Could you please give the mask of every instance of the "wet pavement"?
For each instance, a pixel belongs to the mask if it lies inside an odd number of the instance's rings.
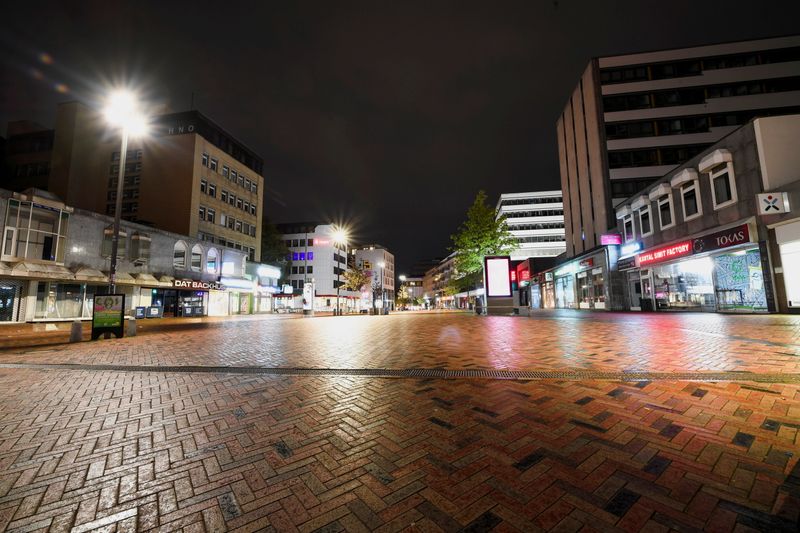
[[[531,318],[483,317],[451,313],[222,321],[189,330],[154,332],[126,339],[0,352],[0,530],[307,531],[541,531],[797,530],[800,505],[800,317],[681,314],[607,314],[552,311]],[[300,368],[299,376],[280,372]]]

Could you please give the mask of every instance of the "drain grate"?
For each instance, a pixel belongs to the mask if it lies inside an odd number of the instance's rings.
[[[336,376],[400,378],[527,380],[557,380],[574,381],[589,380],[612,381],[742,381],[772,383],[800,383],[800,373],[755,373],[744,371],[679,372],[563,370],[521,370],[414,368],[408,369],[378,369],[368,368],[346,369],[267,367],[198,366],[120,365],[96,364],[92,365],[69,364],[1,363],[0,368],[14,368],[48,370],[139,372],[237,374],[301,376]]]

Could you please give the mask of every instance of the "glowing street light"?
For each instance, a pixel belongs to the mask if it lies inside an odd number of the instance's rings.
[[[118,90],[110,93],[104,112],[108,124],[121,130],[121,145],[118,180],[115,207],[115,214],[113,230],[109,282],[109,293],[113,294],[116,290],[117,255],[119,243],[121,212],[128,140],[129,136],[142,136],[146,134],[147,128],[147,119],[140,109],[136,98],[131,92],[124,90]]]
[[[348,254],[347,248],[348,238],[347,231],[342,228],[336,228],[333,233],[333,240],[338,246],[344,245],[346,259]],[[335,315],[341,315],[340,303],[340,279],[341,267],[337,267],[337,283],[336,310]],[[338,263],[338,252],[337,255],[337,265]],[[345,267],[347,267],[347,263],[345,263]]]

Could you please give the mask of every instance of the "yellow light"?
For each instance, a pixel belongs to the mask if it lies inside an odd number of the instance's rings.
[[[111,125],[127,129],[129,135],[134,136],[140,136],[145,134],[147,130],[147,121],[145,116],[141,112],[135,97],[130,91],[124,90],[118,90],[111,93],[104,111],[105,118]]]

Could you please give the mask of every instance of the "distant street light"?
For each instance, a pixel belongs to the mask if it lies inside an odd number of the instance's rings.
[[[342,228],[335,228],[333,235],[333,239],[336,244],[345,246],[345,268],[347,265],[347,242],[348,236],[346,231]],[[337,283],[336,310],[335,315],[341,315],[340,302],[340,285],[341,287],[340,279],[341,267],[338,266],[339,263],[338,258],[339,256],[337,252]]]
[[[115,214],[112,239],[111,260],[109,278],[109,293],[113,294],[116,290],[117,255],[119,244],[121,213],[127,149],[129,136],[141,136],[145,134],[147,129],[146,117],[140,112],[138,103],[134,95],[128,91],[120,90],[110,94],[104,113],[107,122],[112,126],[120,128],[121,132],[121,146],[115,208]]]

